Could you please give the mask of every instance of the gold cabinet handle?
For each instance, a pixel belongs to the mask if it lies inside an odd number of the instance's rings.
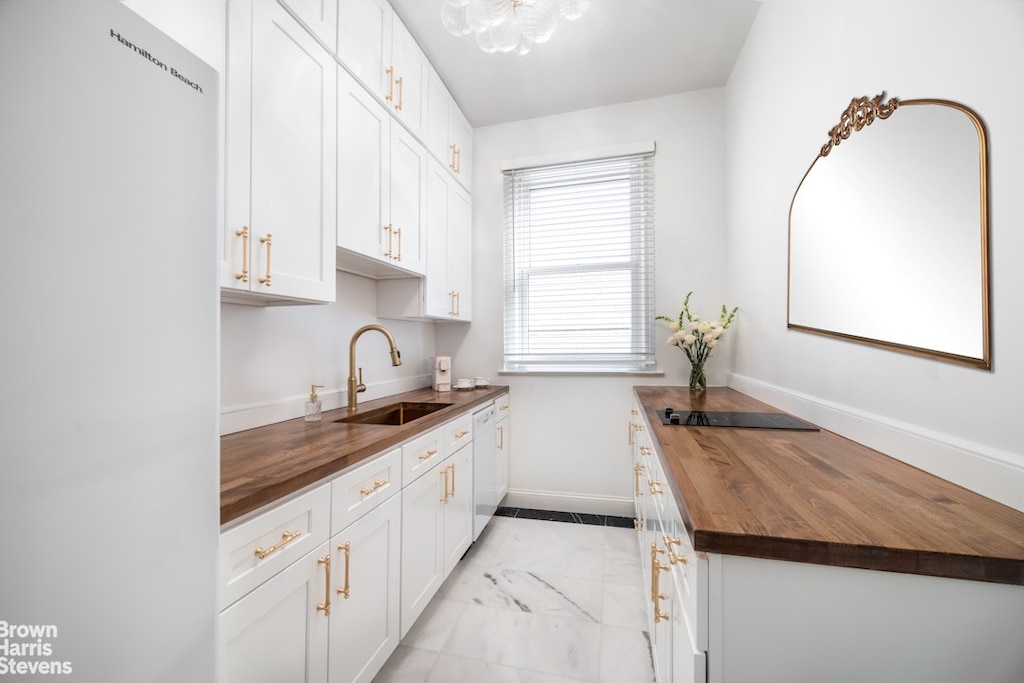
[[[456,174],[461,174],[461,148],[456,147],[456,165],[454,170]]]
[[[649,480],[649,488],[652,495],[657,495],[665,493],[661,488],[662,482],[657,480]]]
[[[672,550],[672,545],[682,545],[682,540],[679,538],[672,538],[666,534],[663,534],[663,539],[665,543],[669,559],[670,565],[681,564],[687,564],[687,558],[684,556],[676,556]]]
[[[397,255],[393,257],[398,261],[401,261],[402,257],[402,230],[403,229],[399,228],[394,231],[397,237],[398,248]]]
[[[640,478],[642,474],[644,469],[644,465],[638,463],[634,466],[635,482],[635,496],[639,497],[643,495],[643,491],[640,485]]]
[[[424,461],[432,457],[438,453],[437,449],[430,448],[424,453],[418,456],[419,460]]]
[[[633,447],[634,443],[633,436],[635,429],[635,424],[630,420],[627,424],[627,429],[628,445]]]
[[[454,435],[456,439],[460,439],[468,435],[469,433],[468,431],[463,429],[458,432]]]
[[[381,480],[375,480],[373,485],[371,487],[361,488],[360,491],[363,496],[367,496],[373,493],[382,487],[388,484],[388,479],[383,479]]]
[[[265,237],[260,237],[260,242],[266,245],[266,249],[267,253],[266,258],[266,276],[259,279],[259,282],[269,287],[271,286],[271,258],[272,236],[269,232]]]
[[[634,519],[634,530],[639,533],[643,531],[643,523],[642,521],[638,519]]]
[[[449,147],[451,154],[451,159],[449,163],[449,168],[454,172],[456,168],[455,164],[456,152],[456,145],[452,143]]]
[[[385,253],[385,257],[392,258],[393,252],[393,227],[390,223],[383,227],[388,232],[388,247]]]
[[[240,229],[235,231],[236,236],[241,236],[243,248],[242,272],[234,274],[237,279],[247,283],[249,280],[249,231],[248,226],[244,226]]]
[[[330,590],[331,578],[331,557],[329,554],[317,560],[318,565],[324,565],[326,570],[326,580],[325,601],[317,605],[316,610],[324,612],[324,615],[329,617],[331,612],[331,595]]]
[[[456,291],[455,294],[455,301],[456,305],[455,316],[460,318],[461,314],[461,296],[460,292]]]
[[[499,451],[504,449],[504,425],[499,425],[497,428],[499,438],[498,447]]]
[[[641,445],[639,450],[641,455],[646,456],[650,456],[652,452],[652,448],[648,446]]]
[[[499,409],[502,411],[506,411],[509,409],[509,405],[510,404],[506,403],[502,405],[501,405]]]
[[[396,110],[400,111],[402,110],[404,89],[403,84],[403,77],[398,77],[395,81],[398,87],[398,102],[395,106]]]
[[[345,570],[344,586],[337,589],[337,594],[343,595],[346,600],[350,598],[350,585],[349,581],[350,577],[350,555],[351,549],[350,542],[345,542],[345,543],[338,545],[338,550],[344,551],[344,572]]]
[[[439,501],[443,503],[447,503],[448,499],[448,466],[441,469],[440,473],[444,481],[444,495]]]
[[[657,548],[656,543],[651,543],[651,598],[653,606],[654,618],[655,623],[668,619],[669,615],[660,612],[660,600],[666,599],[666,596],[660,592],[660,576],[659,572],[670,569],[668,565],[662,565],[657,558],[658,553],[664,553],[665,551]]]
[[[386,70],[386,73],[388,77],[388,93],[385,98],[387,102],[392,102],[393,98],[394,68],[389,66]]]
[[[254,552],[255,556],[260,560],[264,559],[275,552],[282,547],[301,535],[301,531],[290,532],[286,531],[282,533],[282,540],[270,548],[265,549],[261,547],[257,547]]]
[[[448,466],[451,470],[450,483],[451,488],[450,495],[451,498],[454,498],[456,494],[455,487],[456,479],[456,475],[455,471],[456,467],[454,463]]]
[[[456,291],[452,290],[448,293],[450,298],[449,315],[455,316],[455,292]]]

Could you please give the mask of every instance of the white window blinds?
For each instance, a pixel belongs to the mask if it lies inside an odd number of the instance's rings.
[[[653,331],[654,223],[653,152],[588,161],[506,171],[504,182],[505,229],[504,246],[504,371],[569,371],[620,372],[652,370],[655,366]]]

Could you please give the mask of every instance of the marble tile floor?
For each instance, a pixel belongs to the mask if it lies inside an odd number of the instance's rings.
[[[374,680],[375,683],[639,683],[654,681],[643,591],[642,568],[631,520],[593,516],[570,516],[532,511],[501,509],[455,569]]]

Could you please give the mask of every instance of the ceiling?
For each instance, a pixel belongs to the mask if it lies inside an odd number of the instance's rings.
[[[525,55],[482,52],[472,36],[454,37],[445,30],[440,21],[440,0],[390,0],[392,7],[416,39],[469,120],[476,127],[721,86],[726,83],[760,4],[757,0],[592,0],[586,15],[575,21],[562,21],[553,37]]]

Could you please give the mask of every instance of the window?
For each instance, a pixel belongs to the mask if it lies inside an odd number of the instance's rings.
[[[578,162],[505,171],[504,306],[504,371],[562,371],[621,372],[654,370],[655,364],[653,333],[654,219],[653,152]]]

